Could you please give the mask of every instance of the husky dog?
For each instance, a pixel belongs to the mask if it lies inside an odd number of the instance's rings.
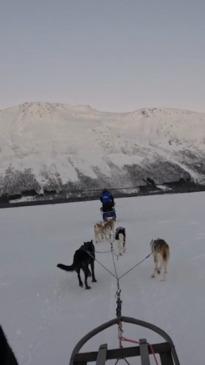
[[[118,251],[119,255],[123,255],[121,254],[125,253],[126,247],[125,248],[126,244],[126,229],[124,227],[120,226],[116,228],[115,233],[115,242],[116,242],[118,247]]]
[[[83,287],[83,283],[81,279],[80,272],[81,268],[83,270],[85,278],[84,281],[85,287],[86,289],[90,289],[90,287],[87,282],[88,277],[92,275],[92,282],[96,282],[95,274],[94,270],[95,252],[95,248],[93,244],[93,243],[92,239],[91,241],[85,242],[84,243],[77,251],[76,249],[73,259],[73,264],[69,266],[62,264],[57,264],[57,267],[63,270],[68,271],[76,271],[78,276],[79,284],[79,286]],[[91,273],[90,271],[89,266],[90,264],[91,269]]]
[[[151,240],[150,244],[152,253],[153,255],[155,267],[154,266],[154,271],[151,277],[153,278],[156,277],[156,274],[160,274],[159,275],[162,273],[162,278],[161,280],[165,280],[166,275],[167,271],[167,267],[169,259],[170,253],[169,245],[168,244],[165,240],[158,238],[159,239]],[[162,268],[163,270],[163,274],[162,272]]]
[[[105,221],[104,224],[104,229],[103,227],[105,234],[105,238],[109,240],[110,238],[110,241],[113,237],[114,229],[115,225],[115,221],[113,220],[107,220],[109,221]]]
[[[100,223],[96,223],[94,226],[94,230],[95,242],[97,243],[104,240],[105,236],[104,235],[104,223],[102,222],[98,222]]]
[[[112,239],[115,223],[115,221],[114,220],[110,220],[108,221],[97,223],[94,226],[94,228],[95,240],[97,244],[100,241]]]

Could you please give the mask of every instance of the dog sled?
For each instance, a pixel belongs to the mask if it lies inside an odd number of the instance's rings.
[[[102,207],[101,209],[102,215],[104,221],[112,220],[116,220],[116,213],[114,208],[111,210],[107,211],[103,211]]]
[[[160,328],[150,323],[130,317],[121,316],[122,317],[111,320],[94,329],[82,338],[76,345],[71,354],[69,365],[86,365],[91,362],[95,363],[97,365],[105,365],[107,360],[116,360],[113,364],[117,364],[119,360],[124,360],[127,365],[129,365],[129,359],[127,358],[140,357],[142,365],[150,365],[154,358],[155,365],[180,365],[178,357],[172,340],[168,334]],[[127,347],[119,346],[119,348],[109,349],[107,344],[100,345],[98,351],[86,352],[80,352],[81,349],[88,341],[101,332],[114,325],[119,326],[119,322],[122,326],[123,323],[133,324],[153,331],[163,338],[163,342],[151,344],[145,339],[133,340],[123,337],[121,339],[122,341],[129,342],[136,346]]]

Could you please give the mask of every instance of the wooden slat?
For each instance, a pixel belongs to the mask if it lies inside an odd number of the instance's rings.
[[[96,365],[104,365],[106,361],[107,351],[107,344],[104,344],[100,346],[99,349],[96,361]]]
[[[140,347],[141,363],[143,365],[150,365],[149,355],[149,351],[148,346],[146,339],[141,339],[139,340],[140,344],[139,347]]]
[[[132,357],[140,356],[140,350],[139,346],[136,346],[132,347],[126,347],[121,349],[117,348],[118,349],[107,350],[107,360],[114,359],[121,359],[125,358]],[[75,355],[74,361],[75,365],[79,363],[96,361],[98,353],[97,351],[95,352],[79,353]],[[169,343],[165,342],[162,343],[154,344],[153,343],[152,347],[155,353],[161,354],[166,353],[171,354],[171,348]],[[151,351],[149,347],[149,352],[151,355]]]

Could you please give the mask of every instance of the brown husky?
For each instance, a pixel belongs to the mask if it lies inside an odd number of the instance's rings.
[[[169,259],[170,253],[169,245],[168,244],[165,240],[158,238],[159,239],[151,240],[150,244],[151,246],[151,250],[153,255],[155,267],[154,266],[154,271],[152,275],[153,278],[156,277],[156,274],[160,274],[159,275],[162,273],[162,278],[161,280],[165,280],[166,275],[167,271],[167,267]],[[163,274],[162,272],[162,268],[163,270]]]
[[[99,241],[108,240],[112,239],[113,235],[114,228],[115,224],[115,221],[113,220],[109,220],[109,221],[97,223],[94,225],[94,229],[95,241],[97,244]]]

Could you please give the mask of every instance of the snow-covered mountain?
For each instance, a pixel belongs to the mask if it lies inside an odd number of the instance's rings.
[[[16,193],[26,190],[34,189],[38,191],[45,189],[58,191],[79,188],[100,188],[104,186],[120,187],[141,185],[147,177],[152,178],[158,184],[188,177],[201,182],[205,181],[205,114],[183,110],[151,108],[125,113],[100,112],[89,106],[71,106],[62,104],[44,103],[24,103],[24,104],[9,108],[0,111],[0,189],[1,193]]]

